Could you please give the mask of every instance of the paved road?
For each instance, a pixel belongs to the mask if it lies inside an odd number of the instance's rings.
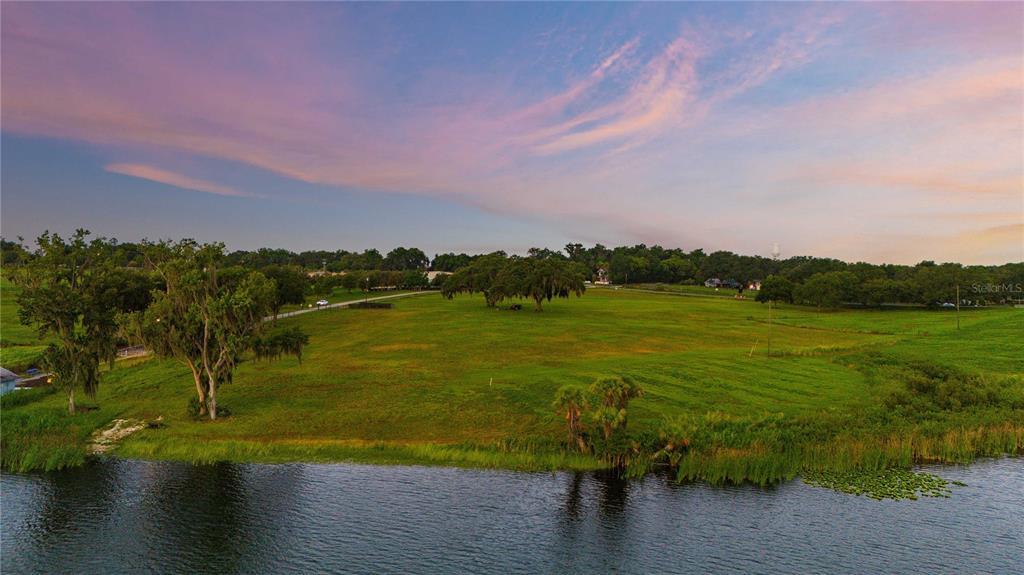
[[[357,304],[363,302],[371,302],[397,298],[408,297],[427,294],[440,294],[435,290],[424,290],[406,293],[366,298],[350,301],[332,304],[326,306],[307,308],[279,314],[277,317],[279,319],[291,317],[307,313],[317,312],[322,310],[347,307],[353,304]],[[263,321],[272,321],[274,316],[266,316]]]

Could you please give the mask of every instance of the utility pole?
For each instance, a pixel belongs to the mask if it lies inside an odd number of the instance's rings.
[[[959,283],[956,286],[956,310],[957,330],[960,330],[960,292]]]

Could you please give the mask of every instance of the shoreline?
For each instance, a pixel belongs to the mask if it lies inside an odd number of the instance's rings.
[[[674,475],[679,482],[702,481],[713,485],[750,483],[764,486],[790,480],[808,472],[839,472],[856,470],[909,469],[922,465],[969,465],[982,458],[1021,457],[1024,453],[1024,425],[1009,424],[948,432],[942,439],[912,435],[856,441],[836,441],[801,446],[799,455],[765,452],[689,452],[676,466],[650,461],[617,468],[595,457],[567,451],[535,450],[504,450],[484,445],[388,442],[384,441],[312,439],[281,440],[270,442],[226,440],[207,441],[200,453],[185,444],[146,437],[150,433],[159,434],[160,430],[146,430],[130,437],[110,451],[109,456],[152,461],[171,461],[198,465],[225,462],[244,464],[330,464],[405,465],[532,472],[612,471],[639,478],[661,469]]]
[[[245,459],[220,459],[205,461],[191,461],[178,458],[117,453],[113,453],[94,450],[78,465],[58,470],[34,470],[3,473],[26,476],[54,473],[101,463],[117,462],[185,465],[194,467],[215,466],[224,464],[246,466],[353,466],[371,468],[393,467],[415,469],[443,468],[454,471],[476,471],[533,475],[580,474],[608,474],[625,482],[642,481],[654,477],[679,485],[702,485],[709,488],[748,486],[760,489],[768,489],[787,483],[797,482],[808,486],[876,500],[916,500],[920,497],[949,498],[955,489],[969,485],[960,481],[947,479],[941,474],[950,468],[964,468],[988,461],[1022,458],[1023,452],[977,455],[966,461],[948,461],[928,460],[911,462],[908,466],[897,466],[878,469],[861,468],[839,469],[803,469],[796,473],[767,482],[749,480],[716,480],[706,477],[683,477],[679,469],[663,464],[647,468],[642,474],[631,474],[628,469],[589,465],[545,468],[490,465],[483,460],[466,459],[456,462],[449,458],[433,460],[420,457],[407,460],[390,458],[300,459],[268,457],[260,460]],[[372,445],[355,448],[362,451],[403,450],[397,446]],[[471,452],[481,454],[480,449]]]

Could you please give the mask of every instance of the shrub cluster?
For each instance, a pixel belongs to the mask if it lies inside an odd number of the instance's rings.
[[[956,411],[977,407],[1003,407],[1015,409],[1024,408],[1024,395],[1019,384],[1014,386],[1014,378],[1001,378],[967,373],[952,367],[938,365],[928,362],[913,362],[898,371],[902,385],[886,397],[885,404],[888,408],[901,410],[910,413],[926,413],[936,410]]]
[[[625,467],[640,448],[636,439],[628,436],[626,432],[628,417],[627,407],[630,401],[644,395],[643,388],[629,377],[606,377],[597,379],[592,385],[585,389],[575,386],[564,386],[557,391],[553,406],[565,417],[568,434],[568,443],[584,453],[594,453],[615,467]]]

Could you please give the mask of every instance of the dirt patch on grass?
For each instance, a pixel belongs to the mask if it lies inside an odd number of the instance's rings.
[[[146,423],[140,420],[128,419],[117,419],[112,422],[111,427],[94,432],[89,445],[89,452],[95,454],[100,454],[105,453],[115,447],[119,441],[140,430],[146,427]]]

